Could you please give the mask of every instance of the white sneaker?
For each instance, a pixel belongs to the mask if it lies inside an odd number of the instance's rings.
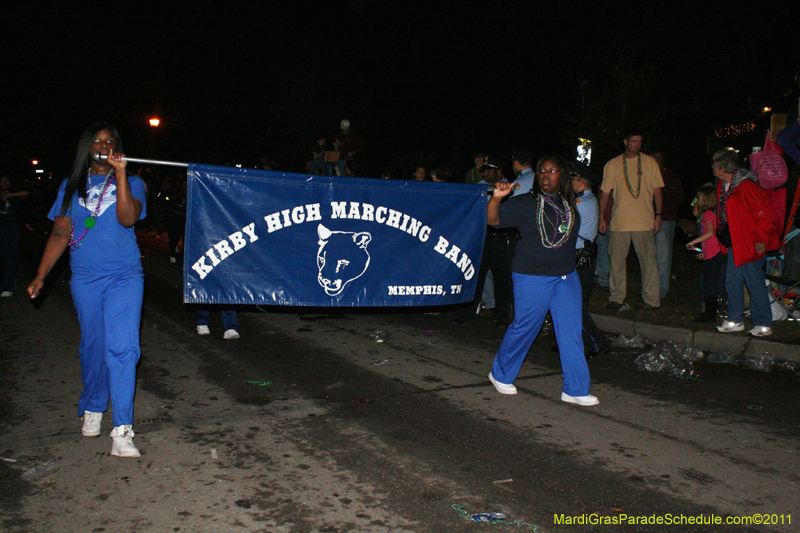
[[[170,256],[169,259],[170,263],[176,263],[177,261],[176,257],[172,256]]]
[[[4,291],[0,292],[0,297],[5,298],[11,297],[13,294],[13,292],[11,291]]]
[[[717,330],[724,333],[733,332],[739,332],[744,330],[744,323],[735,323],[731,321],[726,320],[719,326],[717,326]]]
[[[591,406],[599,404],[598,398],[592,395],[581,396],[575,397],[562,392],[561,398],[564,402],[577,404],[583,406]]]
[[[233,329],[229,329],[224,332],[223,338],[228,340],[233,339],[238,339],[241,337],[240,336],[237,330]]]
[[[756,326],[748,332],[749,335],[757,337],[764,337],[772,335],[772,328],[764,326]]]
[[[109,436],[112,438],[112,446],[111,455],[121,457],[128,457],[137,458],[141,456],[140,451],[133,445],[132,438],[135,436],[131,425],[122,425],[114,428]]]
[[[204,325],[198,325],[197,328],[197,333],[200,335],[206,335],[210,334],[210,330],[208,326]]]
[[[517,388],[512,384],[505,384],[497,382],[490,371],[489,379],[496,389],[496,390],[502,394],[511,395],[517,394]]]
[[[83,420],[82,435],[86,437],[95,437],[100,435],[101,429],[102,413],[99,413],[84,411]]]

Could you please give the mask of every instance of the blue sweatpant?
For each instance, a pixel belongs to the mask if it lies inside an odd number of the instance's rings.
[[[512,273],[515,308],[515,318],[507,330],[493,364],[492,371],[493,377],[500,383],[511,384],[516,379],[522,364],[540,329],[548,311],[551,313],[560,354],[563,376],[562,392],[572,396],[585,396],[589,394],[590,376],[583,349],[582,337],[581,289],[578,274],[574,271],[565,277],[555,277],[537,276]]]
[[[221,313],[222,322],[224,331],[231,329],[238,331],[239,326],[238,321],[238,316],[235,310],[222,310]],[[197,311],[197,325],[199,326],[203,325],[208,326],[210,322],[210,311],[206,309]]]
[[[82,416],[85,411],[105,413],[111,398],[114,427],[133,424],[133,406],[136,376],[136,367],[141,355],[139,339],[144,280],[141,266],[110,274],[105,277],[73,275],[70,283],[73,299],[81,329],[80,358],[82,377],[84,388],[79,400],[78,415]]]

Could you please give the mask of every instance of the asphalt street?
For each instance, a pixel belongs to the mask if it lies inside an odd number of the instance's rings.
[[[134,429],[141,459],[110,457],[110,412],[105,416],[101,438],[83,438],[75,411],[81,387],[77,351],[79,332],[68,289],[68,268],[52,274],[45,299],[34,307],[21,293],[38,256],[29,248],[12,298],[0,301],[0,513],[4,531],[255,531],[284,532],[481,531],[487,529],[537,531],[795,531],[798,519],[798,447],[800,406],[797,374],[780,368],[767,373],[736,365],[699,362],[691,379],[640,370],[634,362],[644,349],[621,349],[591,362],[592,390],[601,405],[585,409],[560,402],[561,371],[552,336],[540,335],[523,367],[516,396],[498,395],[486,377],[503,333],[488,316],[457,326],[453,309],[398,310],[239,308],[241,340],[223,340],[219,315],[212,313],[211,336],[196,335],[193,307],[181,303],[181,267],[144,247],[146,288]],[[723,525],[633,525],[630,517],[677,520],[720,517]],[[507,519],[492,525],[470,519],[478,512],[501,512]],[[777,524],[724,525],[754,515]],[[601,522],[625,519],[626,524],[569,524],[590,516]],[[377,331],[385,332],[384,343],[373,340]]]

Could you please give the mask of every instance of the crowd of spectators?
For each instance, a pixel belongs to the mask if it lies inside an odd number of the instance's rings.
[[[686,207],[682,177],[670,166],[666,153],[657,148],[644,153],[645,138],[638,129],[630,129],[622,135],[623,153],[604,164],[602,177],[587,167],[573,175],[584,174],[582,182],[575,182],[579,192],[597,202],[597,213],[581,213],[583,227],[595,227],[592,237],[579,239],[578,248],[591,248],[591,285],[583,284],[584,301],[593,287],[609,288],[608,310],[622,312],[634,307],[639,311],[657,311],[669,291],[672,274],[672,257],[680,210]],[[423,162],[380,172],[380,178],[422,181],[481,183],[490,186],[504,182],[514,182],[513,197],[525,194],[533,190],[535,177],[533,152],[513,147],[502,158],[479,149],[461,161],[436,161],[426,156]],[[47,232],[46,213],[55,197],[57,180],[42,179],[22,181],[6,178],[2,186],[6,209],[0,209],[2,226],[3,284],[0,294],[5,297],[13,293],[14,260],[21,231]],[[514,316],[510,269],[519,235],[513,228],[500,230],[487,226],[485,250],[474,304],[460,320],[465,323],[484,311],[493,312],[498,327],[508,327]],[[139,166],[137,172],[147,186],[149,217],[145,224],[166,228],[169,236],[169,261],[179,262],[186,215],[186,174]],[[311,158],[303,172],[335,176],[359,176],[360,162],[368,147],[352,130],[349,120],[343,120],[334,136],[317,135],[309,151]],[[640,266],[642,282],[641,302],[627,303],[627,259],[632,245]],[[704,322],[715,309],[709,282],[701,295]],[[793,144],[797,121],[796,117],[778,138],[783,145]],[[719,216],[716,206],[697,213],[698,223]],[[605,347],[595,337],[593,349],[587,344],[587,355],[602,352]],[[728,257],[726,247],[721,246],[719,256],[708,264],[724,263]],[[270,170],[278,165],[263,156],[262,168]],[[764,322],[759,333],[767,335],[772,332]],[[694,234],[705,235],[708,229],[703,224]],[[705,245],[715,249],[712,241]],[[692,241],[698,246],[704,241]]]

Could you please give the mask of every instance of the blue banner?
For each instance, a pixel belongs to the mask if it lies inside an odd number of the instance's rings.
[[[486,185],[474,185],[317,176],[194,164],[188,165],[188,192],[184,279],[184,299],[186,303],[229,304],[263,304],[305,306],[429,306],[471,302],[477,281],[486,227]]]

